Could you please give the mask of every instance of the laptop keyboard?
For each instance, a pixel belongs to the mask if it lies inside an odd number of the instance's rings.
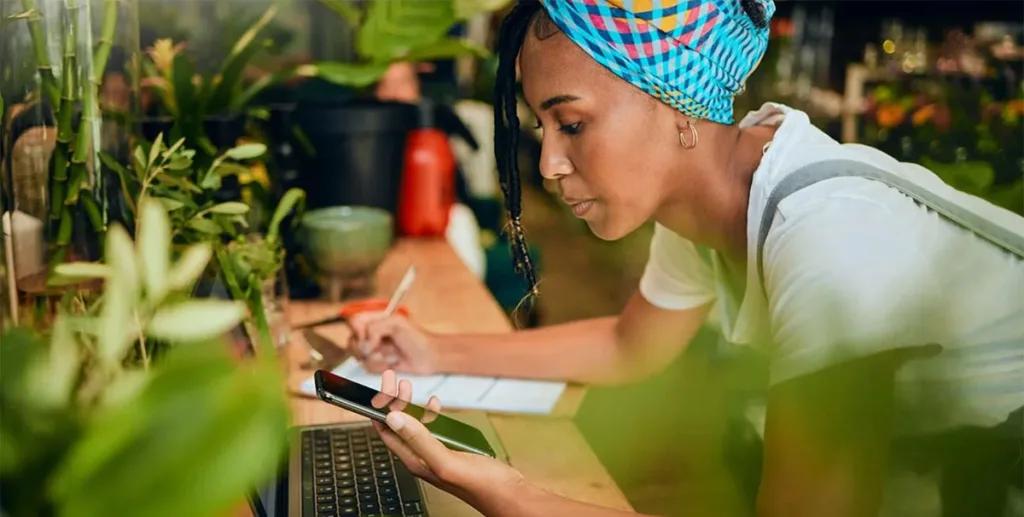
[[[368,425],[303,430],[301,434],[302,456],[303,517],[349,516],[422,517],[427,515],[421,491],[416,479],[386,447],[372,427]]]

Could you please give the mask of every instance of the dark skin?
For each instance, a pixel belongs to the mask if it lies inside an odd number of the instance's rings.
[[[525,97],[544,128],[540,169],[545,178],[557,181],[562,196],[601,239],[618,240],[652,218],[690,241],[716,249],[738,271],[745,267],[748,200],[752,177],[760,162],[764,146],[775,135],[772,127],[739,128],[690,118],[623,81],[598,64],[541,16],[528,34],[519,58]],[[901,359],[895,354],[884,354],[828,368],[772,387],[768,395],[764,467],[756,512],[762,517],[865,517],[878,514],[885,477],[893,400],[893,378]],[[621,515],[617,512],[568,500],[535,488],[515,470],[488,459],[446,450],[415,421],[388,422],[396,432],[381,428],[385,440],[418,475],[459,496],[487,515],[575,515],[587,517]],[[700,140],[691,148],[680,144],[680,134],[690,143],[689,122],[694,124]],[[382,391],[394,392],[394,376],[388,371]]]
[[[519,58],[525,97],[544,128],[540,169],[544,177],[558,182],[562,196],[569,201],[596,200],[583,217],[595,234],[606,240],[620,239],[651,218],[691,241],[715,249],[742,270],[747,250],[747,209],[751,179],[761,159],[763,146],[774,136],[774,127],[744,128],[694,120],[613,75],[562,34],[550,29],[551,22],[541,15],[525,42]],[[769,391],[765,441],[765,460],[757,513],[763,517],[868,516],[878,513],[886,464],[896,355],[882,355],[841,365],[775,386]],[[690,143],[687,121],[693,121],[700,137],[692,150],[680,145],[679,133]]]

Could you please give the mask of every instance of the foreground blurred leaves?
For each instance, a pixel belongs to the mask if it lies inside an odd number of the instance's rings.
[[[141,198],[137,247],[124,229],[114,225],[108,235],[105,264],[77,264],[58,267],[58,274],[70,278],[96,278],[104,280],[104,291],[69,293],[54,326],[37,333],[17,328],[4,331],[0,348],[0,490],[4,495],[0,508],[5,516],[53,515],[68,516],[118,515],[199,516],[222,514],[243,500],[249,491],[272,478],[286,449],[289,412],[281,375],[274,355],[258,354],[255,360],[241,362],[230,355],[222,333],[241,324],[246,311],[240,301],[189,300],[187,295],[206,269],[213,255],[209,243],[192,244],[172,261],[170,220],[165,204],[154,198]],[[152,358],[149,343],[161,340],[173,344],[165,354]]]

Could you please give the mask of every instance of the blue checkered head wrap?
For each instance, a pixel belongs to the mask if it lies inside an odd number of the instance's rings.
[[[733,123],[733,98],[744,90],[746,80],[758,65],[766,50],[769,37],[768,23],[775,11],[774,0],[742,0],[756,4],[763,13],[763,27],[759,27],[744,10],[740,0],[541,0],[553,22],[575,43],[598,62],[618,76],[689,116],[725,124]]]

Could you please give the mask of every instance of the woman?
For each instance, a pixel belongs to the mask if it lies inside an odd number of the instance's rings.
[[[543,132],[540,171],[559,185],[563,200],[601,239],[619,239],[652,218],[657,222],[649,261],[637,291],[620,315],[503,335],[443,335],[427,333],[405,318],[372,316],[355,321],[355,339],[369,369],[428,374],[446,372],[602,383],[626,382],[656,373],[681,352],[714,306],[729,342],[759,348],[771,358],[758,515],[779,517],[876,515],[882,506],[890,445],[898,437],[949,437],[966,428],[980,430],[975,442],[949,441],[958,452],[984,447],[988,458],[956,457],[958,467],[942,472],[947,486],[958,476],[986,479],[987,496],[964,501],[955,488],[943,492],[945,516],[966,505],[971,515],[1002,515],[1009,482],[1019,483],[1020,425],[1009,414],[1024,404],[1024,219],[943,186],[931,172],[862,146],[840,144],[812,126],[803,112],[771,103],[733,123],[732,102],[764,54],[774,5],[768,0],[626,1],[622,0],[520,2],[504,21],[499,43],[496,146],[513,242],[528,280],[535,284],[522,235],[516,152],[515,76],[517,55],[525,100],[538,116]],[[487,515],[611,515],[615,513],[535,490],[512,469],[493,461],[448,451],[417,423],[393,413],[381,433],[414,472],[465,499]],[[394,375],[386,374],[384,390],[395,393]],[[707,262],[696,247],[711,249]]]

